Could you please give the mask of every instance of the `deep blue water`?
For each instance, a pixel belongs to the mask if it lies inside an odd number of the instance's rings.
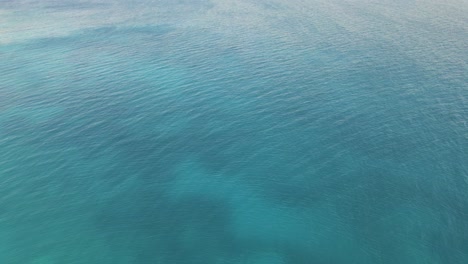
[[[468,3],[459,0],[437,1],[312,0],[172,1],[77,1],[0,1],[0,264],[122,263],[213,264],[241,263],[248,264],[468,264],[468,60]]]

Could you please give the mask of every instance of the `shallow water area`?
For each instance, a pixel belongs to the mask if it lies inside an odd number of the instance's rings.
[[[26,0],[0,2],[0,125],[0,263],[17,264],[94,263],[261,264],[438,263],[468,264],[468,48],[468,22],[464,16],[468,11],[466,1],[358,1],[246,0],[148,1],[137,3],[125,0],[40,1]]]

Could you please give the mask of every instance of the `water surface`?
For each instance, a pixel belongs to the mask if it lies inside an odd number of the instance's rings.
[[[378,264],[468,264],[468,26],[466,1],[373,1],[271,0],[123,1],[90,0],[84,1],[0,1],[0,262],[9,264],[118,263],[220,264],[231,263],[262,264]]]

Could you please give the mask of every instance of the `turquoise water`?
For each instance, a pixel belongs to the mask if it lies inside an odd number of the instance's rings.
[[[314,0],[168,1],[38,1],[0,1],[0,263],[13,264],[113,263],[224,264],[368,264],[468,264],[468,2],[460,1]]]

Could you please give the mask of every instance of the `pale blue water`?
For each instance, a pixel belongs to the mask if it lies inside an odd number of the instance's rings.
[[[124,263],[215,264],[235,263],[256,264],[437,264],[467,264],[468,256],[468,3],[460,0],[439,1],[334,0],[148,1],[0,1],[0,264]]]

